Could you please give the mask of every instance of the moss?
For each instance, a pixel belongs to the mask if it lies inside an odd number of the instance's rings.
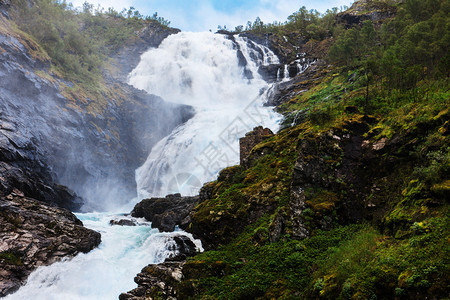
[[[0,255],[0,260],[4,261],[3,262],[3,263],[13,265],[19,266],[23,265],[23,263],[21,257],[14,253],[8,252],[1,252]]]
[[[450,196],[450,180],[447,180],[443,181],[441,183],[435,184],[431,187],[431,191],[435,193],[440,196],[443,196],[448,199]]]

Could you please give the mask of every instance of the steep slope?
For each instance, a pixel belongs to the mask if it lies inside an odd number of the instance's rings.
[[[308,70],[280,84],[271,101],[285,116],[283,130],[253,147],[248,157],[241,159],[241,165],[223,169],[217,180],[203,186],[198,203],[189,217],[179,224],[201,239],[207,251],[187,260],[181,269],[182,276],[167,278],[164,288],[140,286],[140,299],[168,294],[181,299],[392,299],[448,298],[449,246],[449,125],[448,52],[448,39],[442,34],[430,34],[443,28],[438,24],[448,24],[448,6],[446,1],[411,1],[407,3],[387,1],[357,1],[349,10],[335,16],[334,33],[316,41],[309,32],[291,31],[292,23],[279,27],[267,26],[268,34],[261,25],[248,34],[274,45],[283,55],[282,62],[297,69],[297,56],[306,51],[306,57],[317,60]],[[431,45],[435,54],[412,59],[419,49]],[[144,269],[142,276],[154,276],[152,269]],[[409,50],[403,52],[393,36],[404,45]],[[417,35],[419,26],[428,34]],[[275,66],[272,76],[282,66]]]
[[[58,62],[44,47],[45,42],[26,32],[17,10],[21,2],[0,1],[0,232],[0,298],[15,291],[25,282],[30,273],[40,266],[51,264],[66,257],[72,257],[81,252],[88,252],[100,244],[100,233],[84,228],[82,222],[69,211],[58,207],[63,207],[72,211],[116,209],[136,196],[134,170],[143,163],[152,146],[175,127],[189,119],[193,113],[191,107],[166,103],[160,98],[135,89],[123,82],[125,72],[138,61],[130,59],[126,67],[126,55],[137,57],[148,47],[158,45],[165,37],[178,31],[150,22],[147,28],[142,20],[142,30],[139,34],[126,36],[128,40],[111,53],[112,61],[104,64],[101,73],[87,79],[80,80],[63,71],[71,68]],[[26,1],[34,9],[46,8],[44,4],[54,3],[49,9],[62,9],[53,2],[43,1],[41,8],[33,1]],[[116,22],[125,22],[123,18],[117,18]],[[45,27],[37,31],[45,33]]]
[[[134,170],[142,163],[154,143],[171,131],[174,127],[190,118],[192,112],[189,107],[165,103],[162,99],[137,90],[121,82],[127,69],[132,68],[137,61],[125,61],[125,56],[138,57],[141,52],[148,47],[158,45],[165,36],[178,31],[169,29],[165,30],[159,25],[152,23],[143,29],[140,35],[114,52],[115,62],[120,71],[113,69],[104,73],[104,79],[99,87],[100,95],[94,95],[78,83],[65,80],[54,68],[53,62],[44,50],[28,35],[18,29],[13,20],[1,15],[1,77],[0,81],[3,131],[11,145],[4,148],[13,149],[20,149],[24,161],[28,161],[33,172],[48,172],[43,177],[68,186],[85,199],[85,209],[105,209],[125,203],[135,196]],[[80,202],[72,205],[68,199],[64,205],[72,209],[80,209]],[[30,196],[45,193],[39,192],[35,183],[33,195],[28,187],[25,192]],[[15,167],[20,163],[12,157],[7,161]],[[56,200],[40,196],[39,199],[55,203]],[[6,189],[2,194],[6,194],[10,191]]]

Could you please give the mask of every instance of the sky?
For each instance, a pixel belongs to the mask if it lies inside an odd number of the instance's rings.
[[[275,21],[285,22],[288,16],[297,11],[304,5],[308,10],[316,9],[320,12],[324,12],[328,9],[333,7],[350,6],[354,0],[325,0],[321,1],[307,0],[199,0],[89,0],[87,1],[95,6],[99,5],[105,8],[112,7],[119,11],[125,8],[133,7],[138,10],[143,15],[153,15],[154,12],[158,12],[158,16],[163,17],[171,22],[171,27],[179,28],[184,31],[217,31],[218,25],[233,29],[239,25],[246,25],[247,21],[253,21],[259,16],[264,23],[271,23]],[[75,7],[80,7],[85,0],[71,0]]]

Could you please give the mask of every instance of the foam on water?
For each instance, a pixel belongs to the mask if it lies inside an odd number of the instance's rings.
[[[76,214],[86,226],[101,233],[102,237],[102,242],[99,247],[86,254],[79,254],[73,259],[55,263],[49,266],[39,268],[31,274],[26,285],[17,292],[4,299],[11,300],[19,299],[50,300],[72,299],[70,300],[116,299],[120,293],[133,289],[136,285],[133,279],[146,264],[163,262],[168,256],[175,254],[173,250],[169,250],[174,243],[170,236],[181,234],[191,236],[183,232],[165,233],[159,233],[157,229],[153,229],[142,219],[134,219],[142,226],[109,226],[109,220],[116,218],[133,218],[102,213],[89,213],[87,214]],[[201,247],[197,241],[197,246]]]

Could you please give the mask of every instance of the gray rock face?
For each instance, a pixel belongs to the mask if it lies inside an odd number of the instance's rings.
[[[49,62],[32,58],[29,50],[31,44],[13,33],[9,35],[0,35],[0,161],[4,163],[0,175],[7,182],[15,182],[18,188],[28,196],[75,210],[80,208],[79,198],[61,197],[61,201],[54,201],[58,192],[47,192],[53,188],[54,182],[67,186],[87,201],[86,210],[107,210],[109,203],[122,204],[135,196],[134,170],[143,163],[155,143],[193,115],[193,111],[191,107],[165,103],[161,98],[147,94],[106,75],[107,84],[116,91],[120,98],[105,98],[106,103],[101,110],[93,110],[90,105],[97,100],[84,100],[64,98],[59,87],[73,85],[54,75],[48,75]],[[161,26],[145,30],[143,38],[128,48],[124,46],[123,50],[129,55],[139,57],[139,49],[159,44],[172,30],[165,31]],[[7,195],[12,189],[1,187],[0,195]],[[134,67],[133,62],[128,60],[128,65]],[[153,35],[146,31],[157,32]],[[31,176],[37,180],[30,180]],[[36,179],[42,177],[41,181]]]
[[[135,206],[131,214],[134,217],[143,217],[152,223],[152,227],[157,228],[161,231],[171,232],[175,230],[175,226],[179,225],[183,229],[189,225],[190,221],[189,215],[192,210],[199,201],[199,197],[183,197],[179,194],[175,194],[173,195],[168,195],[164,198],[157,198],[145,199],[143,200]]]
[[[90,251],[102,241],[99,233],[89,229],[84,228],[82,222],[67,210],[46,205],[39,201],[13,193],[5,197],[0,197],[0,297],[17,290],[31,272],[39,266],[47,265],[66,257],[72,257],[81,252],[85,253]]]
[[[4,17],[9,18],[9,14],[8,10],[9,6],[10,8],[11,2],[10,0],[0,0],[0,12]]]

